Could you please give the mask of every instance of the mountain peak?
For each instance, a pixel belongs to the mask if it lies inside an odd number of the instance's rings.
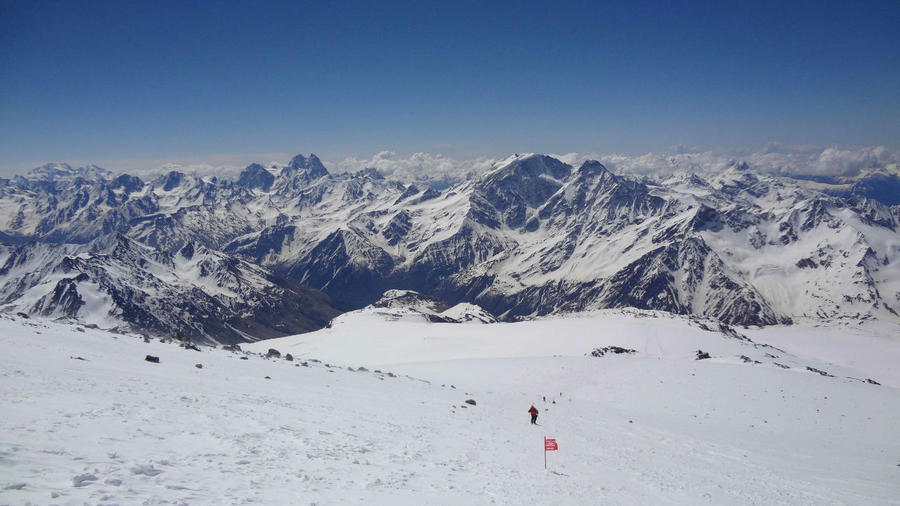
[[[361,170],[357,171],[354,175],[356,177],[368,177],[372,179],[382,180],[386,178],[384,176],[377,168],[371,167],[366,167]]]
[[[597,174],[608,173],[610,172],[603,164],[596,160],[588,160],[583,162],[577,170],[584,174],[590,173],[595,175]]]
[[[123,188],[127,194],[137,191],[143,186],[143,182],[140,178],[126,174],[121,174],[111,181],[111,188],[114,189]]]
[[[728,168],[738,172],[746,172],[750,170],[750,166],[746,161],[742,160],[734,160],[730,163]]]
[[[71,175],[74,173],[74,169],[67,163],[58,163],[54,162],[52,163],[47,163],[31,170],[27,175],[29,177],[41,178],[42,176],[63,175]]]
[[[157,184],[161,184],[163,191],[170,191],[177,187],[181,185],[185,177],[184,173],[178,171],[172,170],[157,180]]]
[[[95,165],[88,165],[77,168],[77,169],[66,163],[48,163],[33,169],[26,174],[27,179],[38,181],[45,181],[68,180],[80,177],[91,180],[98,180],[110,177],[112,172]]]
[[[562,180],[566,178],[570,175],[572,167],[564,162],[550,156],[542,154],[532,154],[520,155],[518,154],[495,165],[495,169],[485,176],[489,179],[496,177],[505,178],[511,175],[515,175],[519,177],[535,177],[543,175],[551,177],[558,180]]]
[[[266,168],[259,164],[254,163],[247,166],[240,174],[237,185],[245,187],[249,189],[260,189],[266,192],[270,190],[274,182],[275,178]]]
[[[461,303],[449,308],[441,301],[412,290],[392,289],[385,292],[378,301],[356,313],[363,314],[370,312],[375,312],[392,320],[407,318],[420,319],[435,323],[496,323],[496,318],[486,310],[477,305],[469,303]]]
[[[282,171],[282,175],[291,175],[297,173],[302,173],[307,179],[311,180],[329,175],[328,171],[316,155],[311,153],[307,158],[303,154],[299,154],[292,158],[287,167]]]

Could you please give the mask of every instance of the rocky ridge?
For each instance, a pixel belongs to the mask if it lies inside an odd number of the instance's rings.
[[[317,312],[304,326],[323,325],[334,314],[375,303],[390,289],[409,289],[452,305],[469,302],[504,320],[608,307],[633,307],[705,316],[738,325],[771,325],[802,319],[855,321],[874,318],[896,319],[900,301],[900,209],[868,198],[831,196],[784,178],[756,173],[740,162],[706,180],[688,172],[660,181],[640,181],[614,174],[595,160],[574,167],[547,155],[516,155],[497,163],[488,173],[443,190],[391,180],[374,170],[332,175],[315,155],[298,155],[284,168],[249,165],[236,179],[200,177],[173,171],[147,182],[129,175],[110,176],[98,168],[51,167],[30,176],[0,181],[0,243],[0,278],[4,281],[0,309],[84,319],[89,315],[159,331],[187,328],[202,339],[235,341],[265,336],[267,332],[228,329],[223,323],[249,313],[247,307],[226,300],[255,301],[257,319],[284,293],[302,293],[333,308]],[[203,252],[217,268],[205,268],[203,276],[188,278],[152,271],[139,275],[147,264],[174,265],[190,250]],[[14,266],[39,255],[43,261],[28,273]],[[277,330],[277,317],[267,327],[273,332],[295,331],[304,325]]]

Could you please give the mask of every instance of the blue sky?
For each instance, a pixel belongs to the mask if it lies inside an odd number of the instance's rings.
[[[325,157],[368,156],[379,151],[447,153],[452,156],[494,156],[516,151],[557,152],[585,151],[634,153],[665,149],[674,145],[747,147],[774,141],[789,144],[900,145],[900,2],[629,2],[629,7],[598,2],[246,2],[0,1],[0,167],[25,167],[49,161],[87,161],[222,157],[252,153],[317,152]]]

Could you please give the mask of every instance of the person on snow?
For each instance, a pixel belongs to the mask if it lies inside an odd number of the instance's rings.
[[[531,424],[536,424],[537,417],[538,415],[538,411],[535,407],[535,406],[531,405],[530,409],[528,411],[531,415]]]

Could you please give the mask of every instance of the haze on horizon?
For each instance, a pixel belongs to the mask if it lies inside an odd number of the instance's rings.
[[[456,2],[451,5],[424,5],[413,2],[345,2],[327,7],[319,3],[265,2],[226,5],[212,2],[31,2],[0,1],[0,173],[21,172],[47,162],[96,163],[111,169],[145,168],[170,161],[218,166],[283,160],[297,151],[315,152],[328,162],[367,161],[390,149],[403,159],[413,153],[440,153],[450,160],[482,160],[517,152],[634,154],[671,151],[681,144],[696,152],[723,150],[758,152],[774,141],[797,152],[799,146],[886,147],[894,161],[900,143],[900,5],[895,2],[762,3],[743,5],[647,3],[638,7],[575,3],[540,4]]]

